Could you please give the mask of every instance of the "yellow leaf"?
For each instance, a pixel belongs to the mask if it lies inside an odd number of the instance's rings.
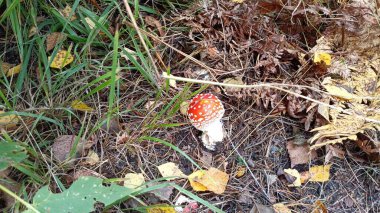
[[[163,164],[159,166],[158,165],[158,170],[159,170],[162,176],[163,177],[167,177],[176,176],[184,178],[182,177],[187,177],[178,167],[177,165],[171,162],[170,162]],[[171,180],[176,178],[168,178],[168,180]]]
[[[330,176],[330,172],[331,164],[327,165],[314,166],[309,169],[310,175],[310,181],[319,182],[325,182],[329,180]]]
[[[295,169],[284,169],[284,172],[296,178],[296,180],[291,184],[287,186],[296,187],[302,186],[301,185],[301,176],[299,172]]]
[[[331,65],[331,55],[327,53],[323,52],[316,52],[314,55],[314,60],[313,58],[314,63],[322,63],[322,62],[327,65]]]
[[[238,167],[235,177],[238,178],[243,177],[246,172],[246,167],[241,166],[239,167]]]
[[[242,3],[246,0],[230,0],[234,3]]]
[[[16,127],[17,123],[18,125],[19,120],[18,116],[14,115],[8,115],[2,116],[2,114],[6,112],[2,111],[0,111],[0,129],[3,128],[7,129],[10,128]]]
[[[213,192],[217,194],[221,194],[225,191],[229,178],[228,174],[215,168],[211,167],[210,169],[206,171],[204,176],[199,180],[199,184],[200,183],[208,188],[208,190]]]
[[[282,203],[275,203],[277,204],[273,204],[274,211],[277,213],[291,213],[291,211],[287,206]]]
[[[148,207],[147,209],[147,213],[176,213],[175,209],[172,207],[166,204],[161,204],[163,205],[159,205]]]
[[[60,50],[55,56],[50,66],[52,68],[62,69],[64,67],[69,64],[73,62],[74,58],[70,53],[65,50]],[[51,56],[48,59],[50,62]]]
[[[8,77],[12,76],[19,73],[21,69],[21,64],[20,64],[16,66],[14,66],[11,64],[3,62],[1,65],[2,72]]]
[[[92,112],[94,109],[90,107],[86,104],[83,102],[79,100],[75,100],[71,103],[71,107],[76,110],[87,112]]]
[[[345,89],[344,88],[331,85],[323,85],[323,86],[330,95],[338,97],[347,100],[351,100],[359,98],[356,95],[349,92]]]
[[[198,181],[204,176],[205,172],[204,170],[199,170],[194,172],[188,176],[188,181],[189,179],[190,184],[195,191],[207,191],[207,187],[203,185],[202,184],[197,182]]]
[[[124,179],[124,183],[123,185],[128,188],[134,189],[139,188],[145,183],[145,180],[143,174],[139,173],[129,173],[125,175]]]

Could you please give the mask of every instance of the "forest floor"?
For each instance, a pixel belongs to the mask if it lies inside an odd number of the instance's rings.
[[[380,2],[375,0],[308,0],[292,1],[276,0],[258,1],[248,0],[184,1],[178,0],[140,1],[98,0],[41,1],[37,0],[11,1],[1,1],[0,30],[1,69],[0,74],[0,207],[9,212],[30,211],[72,212],[250,212],[380,212]],[[186,113],[185,104],[198,93],[212,93],[222,101],[225,111],[222,121],[225,132],[223,141],[218,143],[215,150],[209,150],[202,143],[201,132],[192,126]],[[72,185],[86,176],[93,176],[103,181],[98,190],[119,190],[128,177],[137,177],[147,188],[137,190],[130,194],[105,201],[95,195],[96,190],[88,192],[93,198],[88,209],[67,210],[65,205],[81,205],[78,200],[70,200],[66,195],[77,192]],[[170,162],[187,177],[198,169],[208,170],[213,167],[228,177],[226,186],[216,180],[216,191],[206,184],[207,191],[198,191],[187,178],[169,179],[160,171],[159,166]],[[183,203],[177,201],[185,196],[191,200]],[[46,185],[54,195],[40,189]],[[169,80],[168,77],[184,77],[179,80]],[[184,206],[174,210],[175,204]],[[192,201],[198,204],[190,209]],[[312,172],[315,167],[323,171]],[[66,198],[57,196],[65,193]],[[43,202],[39,196],[46,196]]]

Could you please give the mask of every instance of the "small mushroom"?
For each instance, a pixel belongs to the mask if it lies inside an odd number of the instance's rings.
[[[217,142],[221,142],[224,136],[223,125],[221,119],[225,111],[221,101],[213,94],[205,93],[207,94],[199,94],[194,97],[190,102],[189,107],[187,113],[191,122],[193,126],[199,130],[203,131],[202,140],[207,149],[214,150]]]

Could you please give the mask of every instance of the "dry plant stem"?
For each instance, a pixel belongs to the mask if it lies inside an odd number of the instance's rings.
[[[0,183],[0,190],[4,191],[7,194],[11,196],[15,199],[17,200],[24,205],[30,210],[31,210],[36,213],[40,213],[41,212],[36,209],[30,204],[22,199],[11,191],[2,185]]]
[[[127,1],[128,0],[123,0],[125,6],[129,17],[131,19],[133,27],[134,27],[144,48],[147,53],[149,58],[150,58],[153,68],[154,66],[156,76],[156,80],[159,80],[160,73],[159,73],[152,56],[150,53],[148,46],[146,44],[138,26],[135,19],[134,18],[132,11]]]
[[[284,84],[272,83],[264,83],[252,85],[247,85],[229,84],[217,82],[208,81],[204,80],[200,80],[175,76],[171,75],[172,76],[161,76],[166,79],[170,79],[174,80],[194,83],[207,84],[212,85],[229,87],[242,88],[250,88],[252,89],[257,88],[266,87],[282,91],[295,96],[298,97],[311,101],[338,111],[341,112],[345,113],[349,115],[354,115],[352,112],[350,112],[339,107],[336,107],[317,100],[311,98],[291,91],[280,87],[289,87],[308,88],[317,91],[319,91],[314,88],[305,86],[295,85]],[[380,124],[380,121],[375,119],[368,118],[364,116],[359,115],[355,115],[355,116],[369,122]]]

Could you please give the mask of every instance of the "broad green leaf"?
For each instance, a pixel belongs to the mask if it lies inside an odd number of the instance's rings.
[[[0,142],[0,171],[4,170],[10,166],[17,164],[21,162],[28,157],[24,148],[20,146],[13,142]]]
[[[48,186],[42,187],[36,194],[33,199],[33,206],[38,210],[42,212],[66,213],[68,212],[75,213],[95,211],[94,204],[97,202],[103,203],[106,208],[129,196],[134,190],[112,183],[108,187],[102,184],[103,180],[99,178],[87,176],[89,177],[81,177],[70,186],[70,188],[61,193],[54,194],[50,191]]]

